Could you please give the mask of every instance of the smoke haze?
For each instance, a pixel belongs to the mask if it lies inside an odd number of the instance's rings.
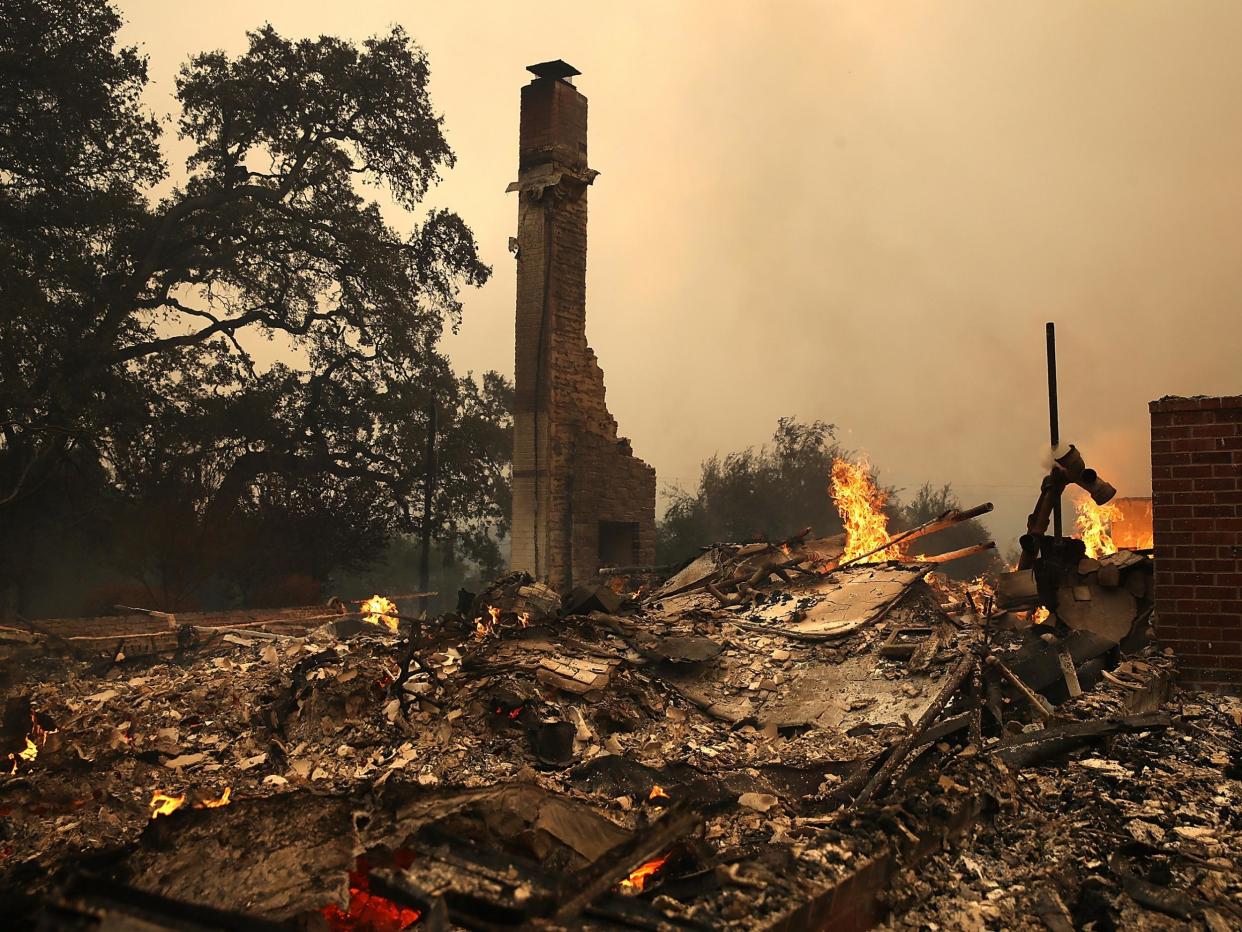
[[[459,162],[428,202],[453,208],[471,225],[495,274],[484,288],[466,295],[464,325],[446,346],[460,369],[513,371],[514,264],[505,246],[515,227],[516,203],[504,186],[516,177],[518,96],[529,63],[562,57],[584,73],[575,82],[591,102],[590,164],[602,173],[591,192],[587,332],[605,370],[612,413],[662,481],[692,484],[704,456],[766,441],[782,414],[834,422],[845,445],[865,451],[887,484],[952,483],[966,505],[995,500],[989,522],[1002,549],[1015,537],[1037,491],[1048,439],[1042,324],[1058,323],[1062,433],[1125,496],[1150,494],[1147,402],[1165,394],[1242,393],[1242,55],[1242,5],[1224,2],[846,3],[634,0],[628,3],[233,2],[171,4],[158,0],[122,0],[123,39],[150,54],[152,109],[170,113],[175,71],[193,52],[244,49],[244,32],[268,21],[288,37],[334,33],[357,41],[401,23],[430,55],[433,95]],[[168,139],[175,170],[186,149]]]

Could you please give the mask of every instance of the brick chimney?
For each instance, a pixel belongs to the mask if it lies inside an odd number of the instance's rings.
[[[603,373],[585,337],[587,190],[598,174],[587,165],[587,100],[570,82],[579,72],[560,60],[529,67],[535,78],[521,90],[519,177],[507,190],[518,192],[516,339],[513,480],[512,565],[563,590],[593,578],[601,566],[654,563],[655,472],[634,456],[606,407]]]

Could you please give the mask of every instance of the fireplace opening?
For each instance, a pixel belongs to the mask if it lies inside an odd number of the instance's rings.
[[[599,560],[601,566],[619,566],[630,565],[638,561],[639,554],[638,539],[638,522],[629,522],[601,521],[599,525]]]

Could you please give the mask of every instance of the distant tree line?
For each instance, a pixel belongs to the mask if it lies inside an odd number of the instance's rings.
[[[696,488],[667,488],[671,503],[657,529],[657,561],[674,564],[700,552],[702,547],[718,541],[781,540],[810,525],[818,537],[842,533],[842,522],[829,492],[833,460],[857,458],[836,440],[834,426],[819,420],[804,424],[793,418],[781,418],[770,444],[714,456],[704,461]],[[948,510],[962,507],[950,485],[935,487],[925,484],[904,501],[900,491],[888,488],[885,509],[893,532],[928,522]],[[991,539],[985,528],[973,519],[916,542],[910,547],[913,554],[951,551]],[[957,578],[972,578],[993,568],[996,557],[987,553],[945,564],[942,570]]]
[[[495,570],[507,519],[511,384],[497,374],[459,378],[439,348],[441,334],[461,321],[460,293],[489,278],[469,227],[451,210],[420,210],[425,193],[455,161],[429,97],[427,57],[400,28],[357,45],[330,37],[291,41],[267,26],[249,34],[247,50],[235,57],[212,51],[191,58],[176,78],[177,131],[193,147],[183,172],[170,186],[159,121],[142,106],[148,64],[135,48],[117,46],[120,15],[107,0],[10,0],[0,5],[0,530],[0,608],[26,614],[69,609],[80,594],[98,610],[125,596],[157,609],[317,598],[333,575],[366,567],[394,540],[428,534],[441,557]],[[385,189],[412,230],[401,235],[362,191]],[[437,423],[431,508],[425,506],[431,418]]]

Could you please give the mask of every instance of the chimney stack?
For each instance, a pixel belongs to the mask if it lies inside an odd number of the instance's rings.
[[[585,337],[587,191],[597,175],[587,164],[587,100],[570,81],[580,72],[561,60],[529,66],[536,78],[522,88],[519,145],[519,178],[507,190],[518,192],[517,271],[512,548],[511,565],[563,590],[592,580],[601,566],[654,563],[655,473],[651,467],[634,457],[607,409],[602,371]]]

